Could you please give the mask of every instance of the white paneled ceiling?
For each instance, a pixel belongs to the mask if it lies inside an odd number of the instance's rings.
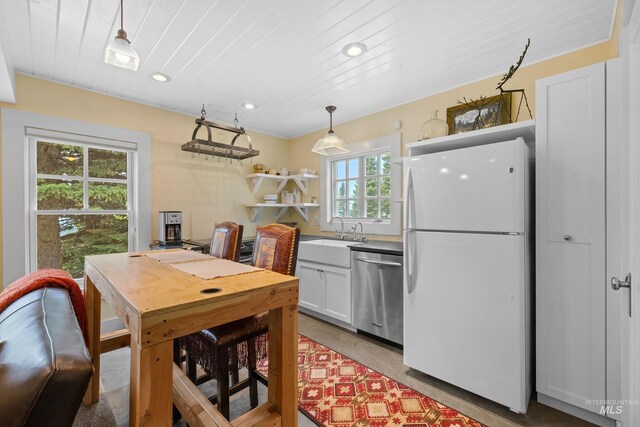
[[[124,27],[142,62],[137,73],[104,64],[104,49],[119,29],[119,0],[0,0],[0,42],[8,63],[20,72],[197,116],[204,102],[210,119],[230,123],[236,111],[244,127],[288,138],[328,127],[325,105],[336,104],[335,123],[343,122],[473,81],[505,72],[519,57],[528,37],[532,38],[525,65],[610,39],[617,0],[403,0],[124,0]],[[342,54],[343,46],[352,42],[366,43],[368,52],[352,59]],[[157,83],[148,76],[157,71],[170,75],[170,83]],[[259,106],[254,111],[243,110],[240,104],[251,101]]]

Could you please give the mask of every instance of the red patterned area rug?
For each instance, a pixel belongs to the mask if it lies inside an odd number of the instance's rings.
[[[304,336],[299,334],[298,352],[299,378],[298,398],[299,408],[322,426],[333,427],[346,427],[350,426],[363,427],[403,426],[410,427],[479,427],[484,425],[422,394]],[[266,376],[268,362],[264,359],[257,369]]]

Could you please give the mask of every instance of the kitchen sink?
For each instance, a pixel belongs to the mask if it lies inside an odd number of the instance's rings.
[[[325,264],[348,268],[350,267],[350,250],[349,246],[360,245],[364,243],[355,241],[341,240],[319,239],[317,240],[305,241],[299,242],[298,259],[314,262],[321,264]]]

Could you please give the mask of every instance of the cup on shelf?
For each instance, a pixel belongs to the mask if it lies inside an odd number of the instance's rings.
[[[307,168],[300,168],[300,174],[309,174],[309,169]]]

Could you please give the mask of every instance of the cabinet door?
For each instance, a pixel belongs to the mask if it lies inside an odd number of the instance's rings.
[[[537,351],[537,391],[590,411],[598,411],[599,405],[587,405],[587,400],[605,400],[605,294],[606,290],[605,265],[605,75],[604,63],[591,66],[545,79],[536,82],[536,186],[537,280],[536,297]]]
[[[316,265],[303,262],[299,262],[298,266],[299,270],[298,274],[299,280],[299,305],[308,309],[318,312],[322,312],[322,304],[324,297],[324,272]]]
[[[324,272],[325,280],[325,301],[324,314],[347,323],[351,323],[351,294],[350,269],[330,268],[325,268]]]

